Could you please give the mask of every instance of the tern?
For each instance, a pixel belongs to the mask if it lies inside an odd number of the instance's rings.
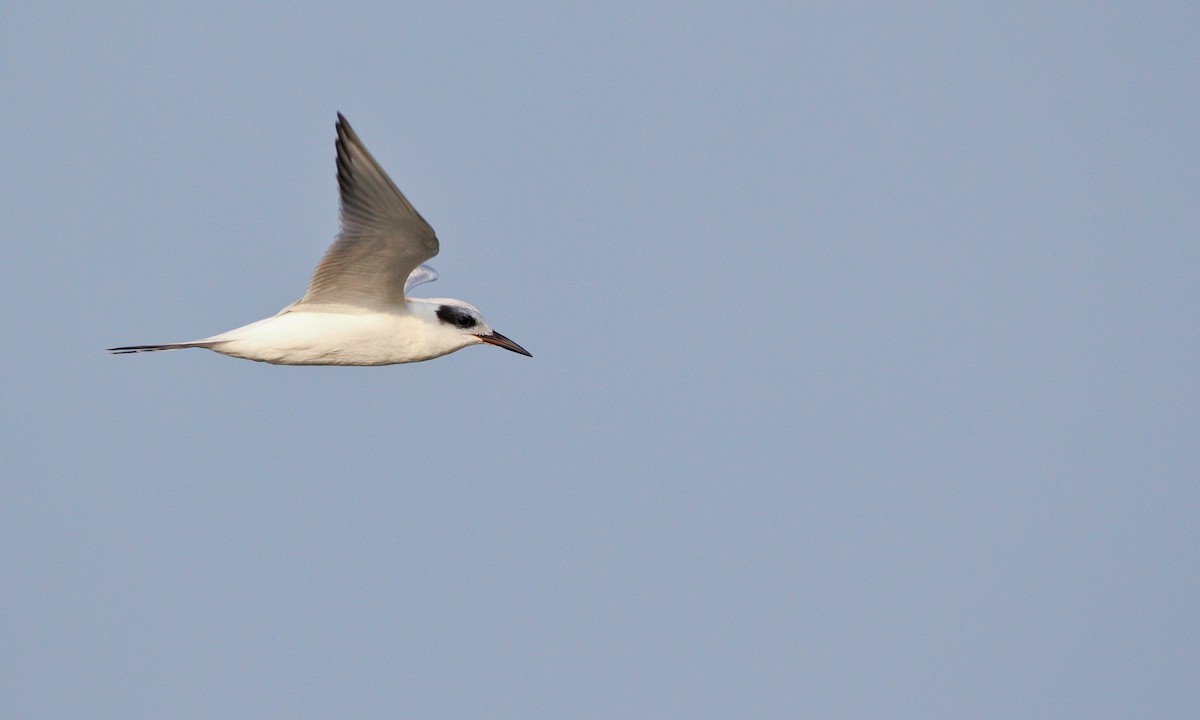
[[[439,242],[432,227],[418,213],[368,151],[341,113],[337,116],[336,162],[340,197],[340,232],[314,271],[304,296],[274,316],[214,336],[187,342],[109,348],[116,355],[199,347],[237,358],[282,365],[352,365],[373,366],[423,361],[439,357],[471,345],[490,344],[532,357],[523,347],[492,329],[473,305],[456,299],[406,297],[413,287],[437,279],[437,272],[424,263],[439,252]]]

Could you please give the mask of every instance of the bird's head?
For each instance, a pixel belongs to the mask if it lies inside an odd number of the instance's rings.
[[[435,299],[422,299],[423,303],[428,303],[427,307],[433,310],[433,318],[441,331],[455,334],[464,347],[470,344],[491,344],[532,358],[530,353],[513,341],[492,329],[474,306],[460,300],[437,298]],[[410,297],[409,302],[414,302]]]

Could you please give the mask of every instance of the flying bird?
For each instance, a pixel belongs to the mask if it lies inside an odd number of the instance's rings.
[[[439,252],[439,242],[432,227],[417,212],[368,151],[341,113],[337,116],[336,162],[340,197],[340,232],[314,271],[304,296],[271,317],[210,337],[186,342],[109,348],[109,353],[122,354],[202,347],[232,357],[283,365],[383,365],[430,360],[471,345],[490,344],[528,356],[526,349],[492,329],[474,306],[456,299],[406,297],[413,287],[437,279],[437,272],[424,263]]]

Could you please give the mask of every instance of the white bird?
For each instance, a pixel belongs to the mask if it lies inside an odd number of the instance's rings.
[[[414,286],[437,279],[437,272],[423,263],[437,254],[440,246],[433,229],[416,211],[367,150],[340,112],[337,121],[336,159],[340,198],[340,232],[314,271],[304,297],[271,317],[210,337],[188,342],[109,348],[109,353],[134,353],[197,347],[238,358],[284,365],[383,365],[421,361],[445,355],[470,345],[491,344],[531,357],[520,345],[491,329],[476,307],[456,299],[405,297]]]

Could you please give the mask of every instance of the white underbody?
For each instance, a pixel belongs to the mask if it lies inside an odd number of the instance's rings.
[[[481,342],[477,337],[454,332],[439,326],[427,303],[410,299],[408,307],[387,311],[380,311],[351,307],[318,307],[313,310],[289,308],[280,314],[194,343],[228,356],[269,363],[289,365],[384,365],[429,360]]]

